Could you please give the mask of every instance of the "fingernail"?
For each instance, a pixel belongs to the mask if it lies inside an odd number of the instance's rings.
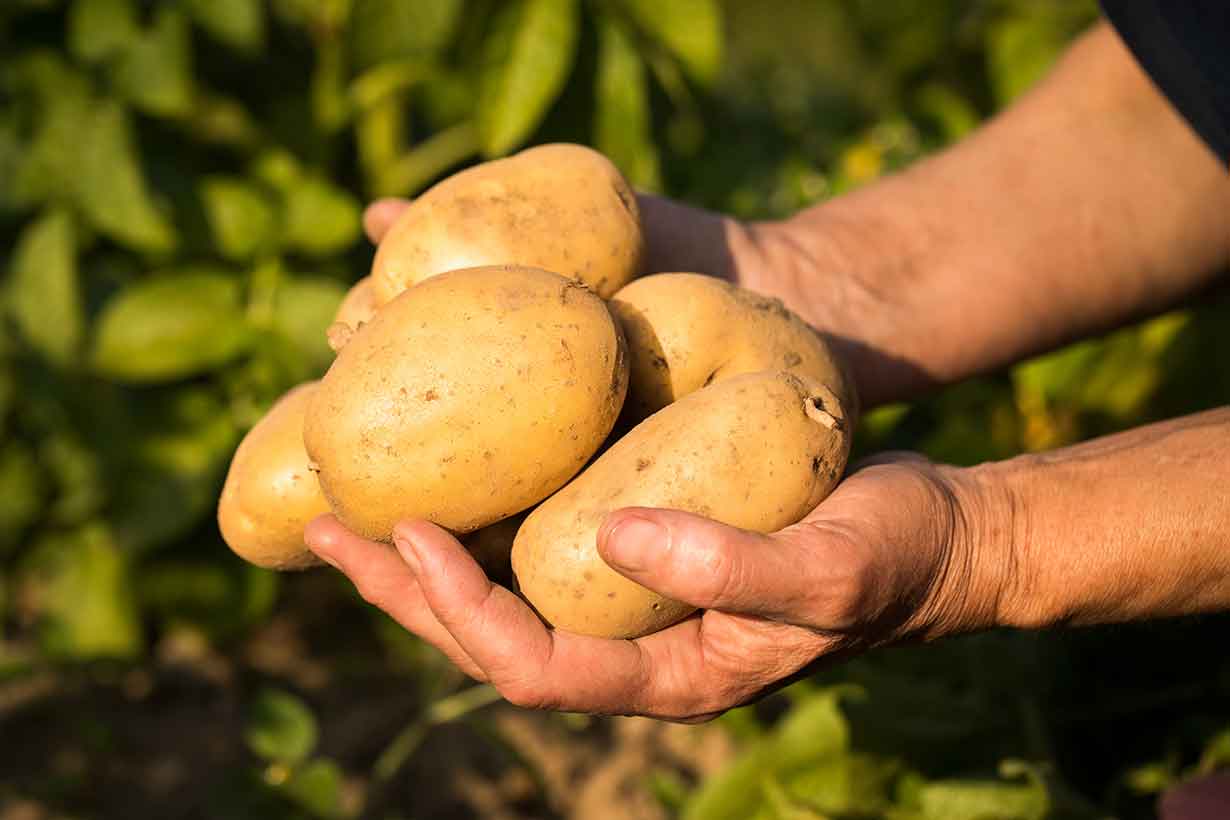
[[[645,570],[654,552],[661,549],[665,542],[667,533],[664,528],[649,520],[638,517],[629,517],[616,525],[608,535],[606,541],[606,556],[611,563],[626,570],[639,571]]]
[[[409,540],[395,535],[394,542],[395,546],[400,555],[416,576],[420,574],[421,570],[421,565],[413,543]]]

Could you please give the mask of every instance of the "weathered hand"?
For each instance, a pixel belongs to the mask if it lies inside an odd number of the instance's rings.
[[[395,531],[396,550],[351,534],[328,515],[308,527],[306,540],[316,554],[348,575],[364,598],[440,649],[469,675],[491,683],[511,702],[528,707],[611,714],[637,714],[682,721],[702,721],[772,690],[823,657],[911,637],[928,637],[980,628],[994,623],[1003,580],[993,568],[1009,565],[993,556],[979,556],[984,491],[973,472],[934,465],[911,453],[880,457],[855,472],[803,522],[772,535],[753,534],[675,510],[627,509],[610,514],[598,537],[600,554],[619,572],[655,590],[701,608],[701,612],[661,632],[632,641],[598,639],[548,629],[520,597],[490,581],[460,543],[445,531],[425,521],[402,522]]]

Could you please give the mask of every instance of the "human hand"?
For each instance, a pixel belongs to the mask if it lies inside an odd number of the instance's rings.
[[[701,612],[661,632],[630,641],[593,638],[549,629],[520,597],[490,581],[460,543],[443,529],[423,521],[402,522],[394,532],[396,550],[351,534],[332,516],[320,517],[307,527],[306,542],[318,556],[348,575],[364,598],[442,651],[469,676],[492,683],[509,701],[527,707],[609,714],[636,714],[687,722],[703,721],[779,687],[819,660],[898,640],[936,637],[996,624],[1010,560],[990,553],[987,489],[973,471],[935,465],[913,454],[889,454],[861,466],[803,522],[771,535],[751,533],[683,512],[634,508],[611,513],[598,535],[599,554],[619,572],[651,589],[701,608]]]

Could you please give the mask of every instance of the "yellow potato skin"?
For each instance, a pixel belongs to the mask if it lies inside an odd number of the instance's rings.
[[[302,437],[305,408],[318,383],[312,382],[297,387],[285,394],[247,434],[236,450],[221,495],[217,512],[218,523],[224,539],[235,553],[255,565],[272,569],[300,569],[319,563],[303,542],[303,528],[316,516],[329,512],[329,507],[310,468]]]
[[[370,320],[378,307],[373,278],[369,275],[357,281],[348,292],[339,307],[333,321],[326,331],[329,345],[335,353],[339,351],[359,327]]]
[[[607,514],[623,507],[638,506],[676,509],[703,515],[736,527],[767,533],[798,522],[836,486],[849,454],[850,430],[840,398],[828,388],[787,372],[762,372],[733,377],[683,397],[642,422],[563,489],[536,508],[520,528],[513,545],[512,566],[521,593],[547,622],[559,629],[603,638],[634,638],[662,629],[690,614],[692,607],[663,597],[619,575],[602,560],[596,549],[596,535]]]
[[[621,331],[603,301],[582,284],[543,270],[514,266],[493,266],[447,272],[407,290],[376,313],[342,349],[308,406],[303,439],[331,508],[350,530],[374,540],[389,541],[394,523],[405,518],[426,518],[457,533],[467,533],[523,510],[555,491],[573,476],[599,447],[619,414],[627,386],[626,352]]]
[[[853,390],[839,362],[815,331],[776,299],[758,294],[704,274],[676,272],[652,275],[632,282],[614,295],[609,306],[622,325],[628,343],[630,364],[630,385],[625,415],[632,424],[704,386],[744,373],[781,370],[830,386],[843,400],[844,408],[852,414],[856,412]]]
[[[613,164],[600,153],[579,145],[551,144],[528,149],[508,158],[491,161],[463,170],[438,183],[410,204],[379,244],[372,270],[377,302],[383,304],[413,284],[444,271],[492,264],[513,264],[543,268],[583,282],[605,299],[637,274],[643,249],[637,201],[632,189]]]

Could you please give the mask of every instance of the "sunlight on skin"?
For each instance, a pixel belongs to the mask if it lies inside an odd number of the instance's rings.
[[[364,598],[443,652],[470,676],[492,683],[509,701],[523,706],[611,714],[637,714],[690,722],[704,720],[756,697],[828,653],[858,643],[851,635],[889,639],[926,626],[913,618],[884,619],[891,601],[917,601],[920,611],[942,612],[944,608],[924,606],[953,541],[941,527],[910,533],[911,522],[952,520],[927,506],[945,495],[928,488],[940,473],[927,462],[908,456],[856,473],[809,519],[774,535],[750,533],[679,511],[632,509],[612,513],[599,534],[599,551],[617,571],[651,588],[705,610],[665,630],[636,640],[608,640],[549,629],[525,602],[508,589],[491,583],[463,546],[445,530],[424,521],[402,522],[395,530],[396,549],[352,535],[332,516],[319,517],[307,528],[306,539],[314,553],[346,574]],[[633,519],[653,521],[663,534],[649,543],[635,543],[638,527],[620,527]],[[899,551],[901,537],[909,540],[913,560],[888,560],[888,553]]]

